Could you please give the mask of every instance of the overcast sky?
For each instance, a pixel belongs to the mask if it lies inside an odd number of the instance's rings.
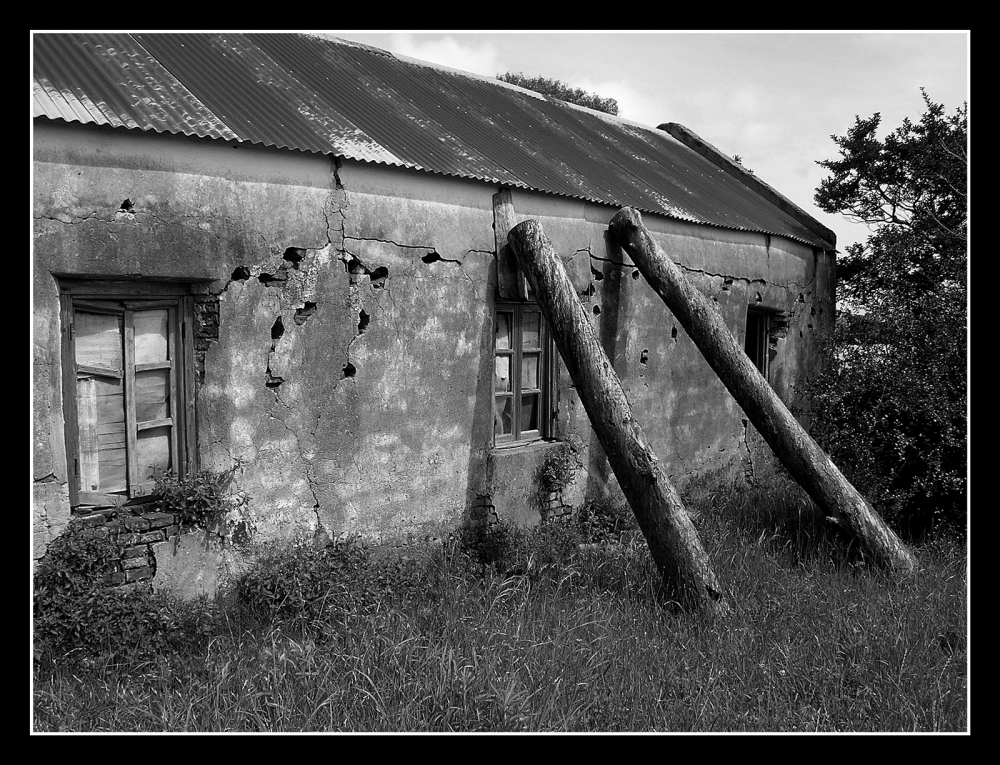
[[[883,133],[897,128],[905,116],[916,122],[924,111],[921,87],[950,114],[969,98],[969,34],[965,31],[921,32],[631,32],[362,32],[322,30],[326,33],[418,59],[491,77],[509,71],[550,78],[619,101],[619,116],[652,127],[667,122],[680,123],[728,155],[741,155],[743,165],[837,233],[838,250],[867,237],[867,228],[821,212],[812,200],[816,188],[827,173],[815,162],[838,157],[831,135],[845,135],[858,116],[882,115]]]

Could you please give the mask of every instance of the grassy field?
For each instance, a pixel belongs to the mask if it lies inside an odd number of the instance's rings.
[[[157,599],[139,620],[158,635],[157,651],[145,650],[142,628],[112,646],[42,654],[33,671],[34,731],[271,732],[312,731],[855,731],[967,731],[966,557],[963,544],[951,538],[916,548],[922,565],[917,575],[896,582],[869,568],[812,516],[796,489],[787,487],[738,492],[701,487],[685,498],[735,610],[731,619],[713,622],[674,610],[663,600],[644,540],[609,508],[599,508],[586,525],[542,526],[530,533],[499,527],[486,540],[434,542],[399,557],[351,544],[269,557],[217,602],[181,608]]]

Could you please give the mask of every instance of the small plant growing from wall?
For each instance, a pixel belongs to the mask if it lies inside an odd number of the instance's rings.
[[[565,446],[547,454],[539,470],[538,477],[539,488],[543,498],[562,492],[572,479],[577,465],[571,450]]]
[[[156,510],[177,514],[181,526],[221,531],[221,524],[226,513],[244,504],[248,498],[243,494],[231,492],[231,485],[236,475],[243,467],[242,460],[237,460],[230,469],[220,472],[202,470],[182,478],[171,472],[164,473],[156,479],[156,485],[154,505]]]

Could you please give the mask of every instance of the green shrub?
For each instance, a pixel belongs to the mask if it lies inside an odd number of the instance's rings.
[[[109,536],[73,520],[64,533],[54,541],[36,567],[33,583],[33,632],[35,656],[42,666],[69,661],[74,663],[101,655],[122,658],[151,658],[178,655],[207,636],[206,613],[194,606],[182,608],[166,595],[153,593],[147,588],[106,586],[105,579],[121,556],[122,548]]]

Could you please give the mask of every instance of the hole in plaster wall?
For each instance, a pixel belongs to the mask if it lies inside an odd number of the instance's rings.
[[[273,282],[282,282],[286,281],[286,277],[282,274],[271,274],[262,272],[258,278],[261,284],[268,285]]]
[[[442,260],[441,256],[435,251],[433,251],[421,257],[421,260],[426,264],[430,264]]]
[[[370,321],[370,317],[368,313],[363,309],[359,312],[358,333],[360,334],[364,332],[368,325]]]
[[[595,315],[599,315],[601,313],[601,309],[599,305],[594,305],[593,308],[593,312]]]
[[[352,363],[348,362],[343,368],[343,378],[351,377],[355,376],[356,372],[356,367]]]
[[[283,257],[284,260],[292,263],[294,268],[298,268],[298,263],[304,258],[305,250],[304,248],[290,247],[285,250]]]
[[[675,325],[671,330],[671,338],[676,340],[677,336],[677,329]]]
[[[250,270],[244,266],[239,266],[232,272],[231,279],[233,281],[246,281],[251,275]]]
[[[383,266],[384,267],[379,267],[370,272],[370,279],[373,286],[381,288],[383,287],[388,276],[388,268]]]
[[[593,277],[595,281],[599,281],[603,280],[603,273],[591,266],[591,270]]]
[[[293,321],[298,325],[303,325],[306,321],[316,310],[316,303],[311,301],[305,301],[303,307],[296,309]]]
[[[132,213],[134,210],[134,205],[130,198],[125,198],[121,204],[120,209],[121,212]]]
[[[648,363],[648,349],[642,349],[640,356],[640,363],[644,365]]]
[[[280,316],[278,316],[271,328],[271,340],[276,341],[282,337],[284,330],[283,322]]]
[[[723,291],[729,291],[733,282],[733,278],[725,278],[722,288]]]
[[[632,278],[637,281],[640,277],[640,271],[635,269],[632,273]]]

